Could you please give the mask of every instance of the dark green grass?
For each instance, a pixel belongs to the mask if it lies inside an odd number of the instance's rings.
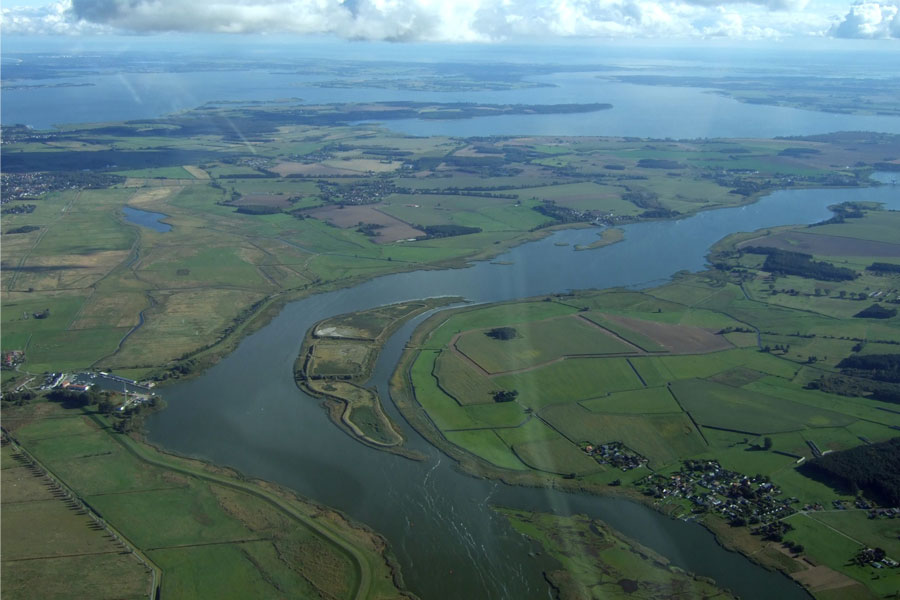
[[[543,406],[560,403],[569,403],[600,396],[607,393],[643,387],[632,369],[624,358],[579,358],[565,360],[519,374],[500,376],[493,378],[500,388],[519,391],[518,402],[526,406],[537,409]]]
[[[435,373],[441,388],[461,404],[480,404],[493,402],[493,392],[499,388],[494,382],[457,353],[450,350],[444,350],[437,359]]]
[[[564,405],[545,408],[540,414],[555,428],[572,440],[585,441],[596,444],[619,441],[649,459],[652,467],[657,468],[706,451],[706,445],[688,417],[682,413],[640,416],[636,415],[617,415],[592,413],[577,405]]]
[[[577,317],[568,317],[516,325],[516,338],[509,340],[499,340],[491,338],[483,331],[470,331],[460,337],[456,343],[458,349],[489,372],[494,373],[531,367],[568,355],[596,355],[634,352],[633,348]]]
[[[533,469],[559,474],[569,474],[584,475],[602,470],[602,468],[595,460],[588,456],[574,444],[564,439],[554,439],[521,443],[513,446],[513,450],[519,459]]]
[[[578,309],[554,302],[518,302],[490,306],[473,310],[462,311],[451,316],[433,332],[426,343],[429,348],[442,348],[447,345],[455,334],[470,330],[506,326],[515,326],[519,324],[575,313]]]
[[[593,412],[602,413],[625,414],[637,414],[672,413],[681,412],[680,408],[667,387],[662,386],[614,393],[609,395],[580,402],[580,404]]]
[[[703,380],[694,379],[672,382],[671,388],[679,403],[701,425],[758,434],[790,431],[811,427],[843,426],[854,422],[854,418],[824,409],[817,410],[809,406],[777,399],[760,393]]]
[[[519,460],[506,443],[498,437],[493,430],[475,430],[469,431],[445,432],[445,437],[452,443],[477,456],[499,467],[516,470],[525,470],[529,468]]]

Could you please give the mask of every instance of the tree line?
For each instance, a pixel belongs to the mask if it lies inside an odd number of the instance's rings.
[[[782,250],[770,247],[751,246],[743,249],[745,253],[767,255],[762,270],[783,275],[792,275],[824,281],[846,281],[856,279],[859,275],[852,269],[841,267],[822,261],[814,261],[811,255],[803,253]]]
[[[826,454],[808,462],[798,470],[806,475],[825,482],[832,486],[846,489],[852,492],[862,491],[880,503],[889,506],[900,506],[900,436],[887,441]]]

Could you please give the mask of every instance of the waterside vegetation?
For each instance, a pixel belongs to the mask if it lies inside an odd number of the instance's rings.
[[[443,297],[413,302],[402,303],[329,318],[316,324],[307,332],[295,365],[295,378],[299,387],[315,397],[324,398],[326,407],[334,423],[367,445],[417,459],[419,455],[402,447],[403,437],[398,427],[384,411],[377,392],[364,386],[371,376],[378,356],[385,342],[400,326],[416,316],[446,305],[461,302],[461,298]]]
[[[784,570],[821,599],[847,593],[876,598],[896,588],[900,576],[891,565],[900,553],[896,540],[894,469],[852,467],[854,452],[871,464],[878,448],[894,448],[900,423],[894,402],[900,323],[893,315],[882,319],[854,319],[863,301],[887,308],[900,302],[900,283],[892,270],[867,270],[874,260],[897,261],[897,239],[871,244],[882,222],[893,222],[898,214],[867,206],[856,219],[814,227],[795,227],[731,236],[715,247],[709,272],[678,276],[671,284],[642,291],[579,292],[491,305],[451,309],[431,317],[416,331],[392,381],[392,396],[410,423],[470,472],[511,482],[641,496],[643,500],[670,514],[702,521],[728,544],[768,566]],[[759,251],[799,233],[820,238],[801,262],[814,268],[802,273],[767,270],[766,258],[781,250]],[[858,535],[872,519],[889,533],[876,539],[886,559],[855,560],[874,538]],[[825,542],[835,529],[848,538],[841,553]],[[838,265],[853,277],[830,277],[820,264]],[[839,527],[831,527],[831,511],[847,511]],[[492,335],[511,328],[516,335]]]

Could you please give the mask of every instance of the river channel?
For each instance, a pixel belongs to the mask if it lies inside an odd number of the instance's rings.
[[[367,448],[333,426],[318,401],[305,395],[293,383],[292,366],[307,328],[330,316],[406,300],[454,294],[475,302],[492,302],[579,289],[623,286],[642,288],[662,283],[681,270],[702,270],[709,247],[727,234],[786,224],[812,223],[829,217],[828,205],[849,200],[877,201],[900,209],[900,187],[888,185],[864,189],[779,191],[749,206],[704,212],[682,220],[625,225],[625,241],[601,249],[576,252],[572,246],[596,241],[598,229],[563,230],[536,242],[526,243],[494,259],[460,269],[421,271],[384,276],[348,289],[313,296],[287,305],[270,324],[245,339],[232,354],[200,377],[162,390],[169,407],[147,421],[148,439],[166,449],[236,468],[249,475],[278,482],[314,500],[338,509],[385,535],[398,558],[408,587],[424,599],[467,598],[548,599],[549,590],[540,573],[551,562],[488,508],[496,504],[568,514],[583,513],[604,519],[617,529],[664,554],[680,567],[710,577],[745,598],[809,598],[806,592],[782,574],[767,572],[740,555],[723,550],[706,530],[697,525],[668,518],[648,508],[625,500],[547,490],[513,487],[460,474],[450,460],[404,424],[409,446],[424,453],[428,459],[419,463]],[[402,327],[386,344],[373,378],[388,411],[399,417],[386,392],[388,379],[416,322]]]

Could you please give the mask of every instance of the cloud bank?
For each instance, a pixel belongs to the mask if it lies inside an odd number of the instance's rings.
[[[629,38],[698,39],[713,38],[756,39],[832,35],[843,37],[897,37],[897,2],[860,1],[853,5],[843,19],[823,11],[822,1],[798,0],[60,0],[39,8],[2,8],[2,33],[49,34],[199,32],[207,33],[329,35],[348,39],[443,42],[484,42],[536,38]]]
[[[849,38],[876,39],[900,38],[900,5],[896,2],[874,2],[866,0],[855,2],[843,20],[833,26],[830,32],[834,37]]]

